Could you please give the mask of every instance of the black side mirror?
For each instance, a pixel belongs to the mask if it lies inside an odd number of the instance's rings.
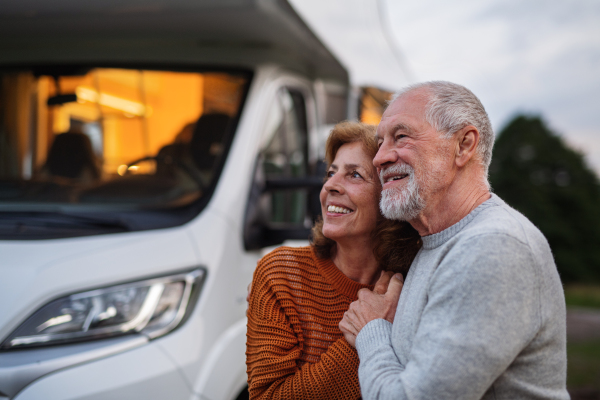
[[[320,214],[320,203],[318,198],[323,182],[322,177],[309,176],[298,178],[288,178],[266,179],[262,185],[255,183],[251,192],[246,215],[246,222],[244,232],[244,240],[246,250],[254,250],[282,243],[286,240],[307,240],[310,234],[311,228],[292,224],[288,224],[284,225],[280,224],[276,227],[271,226],[261,215],[261,201],[265,194],[283,190],[306,189],[308,192],[308,202],[307,206],[309,214],[314,218]]]

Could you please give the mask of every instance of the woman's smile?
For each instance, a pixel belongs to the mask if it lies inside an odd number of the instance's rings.
[[[355,211],[345,206],[331,204],[327,206],[327,215],[335,216],[336,215],[343,215],[351,213]]]

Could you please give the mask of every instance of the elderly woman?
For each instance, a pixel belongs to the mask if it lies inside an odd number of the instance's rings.
[[[256,269],[249,298],[247,344],[247,367],[250,399],[356,399],[361,397],[357,373],[359,361],[356,351],[344,338],[338,324],[351,303],[357,299],[357,292],[362,288],[372,289],[384,270],[406,273],[420,245],[419,235],[408,224],[385,220],[380,214],[378,204],[382,186],[372,162],[377,150],[374,126],[358,123],[345,122],[335,126],[328,139],[326,147],[326,159],[329,165],[321,195],[322,219],[314,226],[311,246],[300,248],[280,247],[260,260]]]

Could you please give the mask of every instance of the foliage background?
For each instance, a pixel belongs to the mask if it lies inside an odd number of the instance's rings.
[[[568,147],[560,136],[549,128],[543,119],[538,116],[518,115],[500,132],[495,143],[494,152],[490,169],[490,181],[494,192],[509,204],[530,219],[545,235],[552,249],[561,278],[565,282],[600,282],[600,186],[597,176],[587,165],[582,154]]]

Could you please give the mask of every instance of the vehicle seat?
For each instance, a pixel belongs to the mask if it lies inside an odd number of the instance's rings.
[[[72,179],[84,183],[92,183],[100,178],[100,170],[97,164],[96,158],[93,152],[91,142],[88,136],[82,133],[74,132],[68,132],[56,135],[49,151],[44,169],[47,174],[53,176]]]
[[[194,131],[190,145],[190,149],[193,160],[198,169],[203,170],[212,175],[216,162],[223,151],[223,140],[225,135],[228,131],[232,122],[232,118],[224,114],[215,113],[202,115],[197,122]]]
[[[160,149],[156,157],[157,159],[156,175],[160,176],[173,178],[176,175],[177,163],[184,163],[188,165],[191,158],[189,150],[189,144],[185,143],[173,143],[164,146]]]
[[[224,114],[206,114],[201,116],[194,126],[193,133],[189,142],[177,142],[166,145],[159,150],[157,157],[156,175],[161,177],[174,178],[178,180],[189,178],[192,174],[196,181],[201,181],[204,186],[208,185],[214,173],[213,169],[218,158],[222,152],[222,141],[232,119]],[[182,175],[180,169],[185,169],[186,173]]]

